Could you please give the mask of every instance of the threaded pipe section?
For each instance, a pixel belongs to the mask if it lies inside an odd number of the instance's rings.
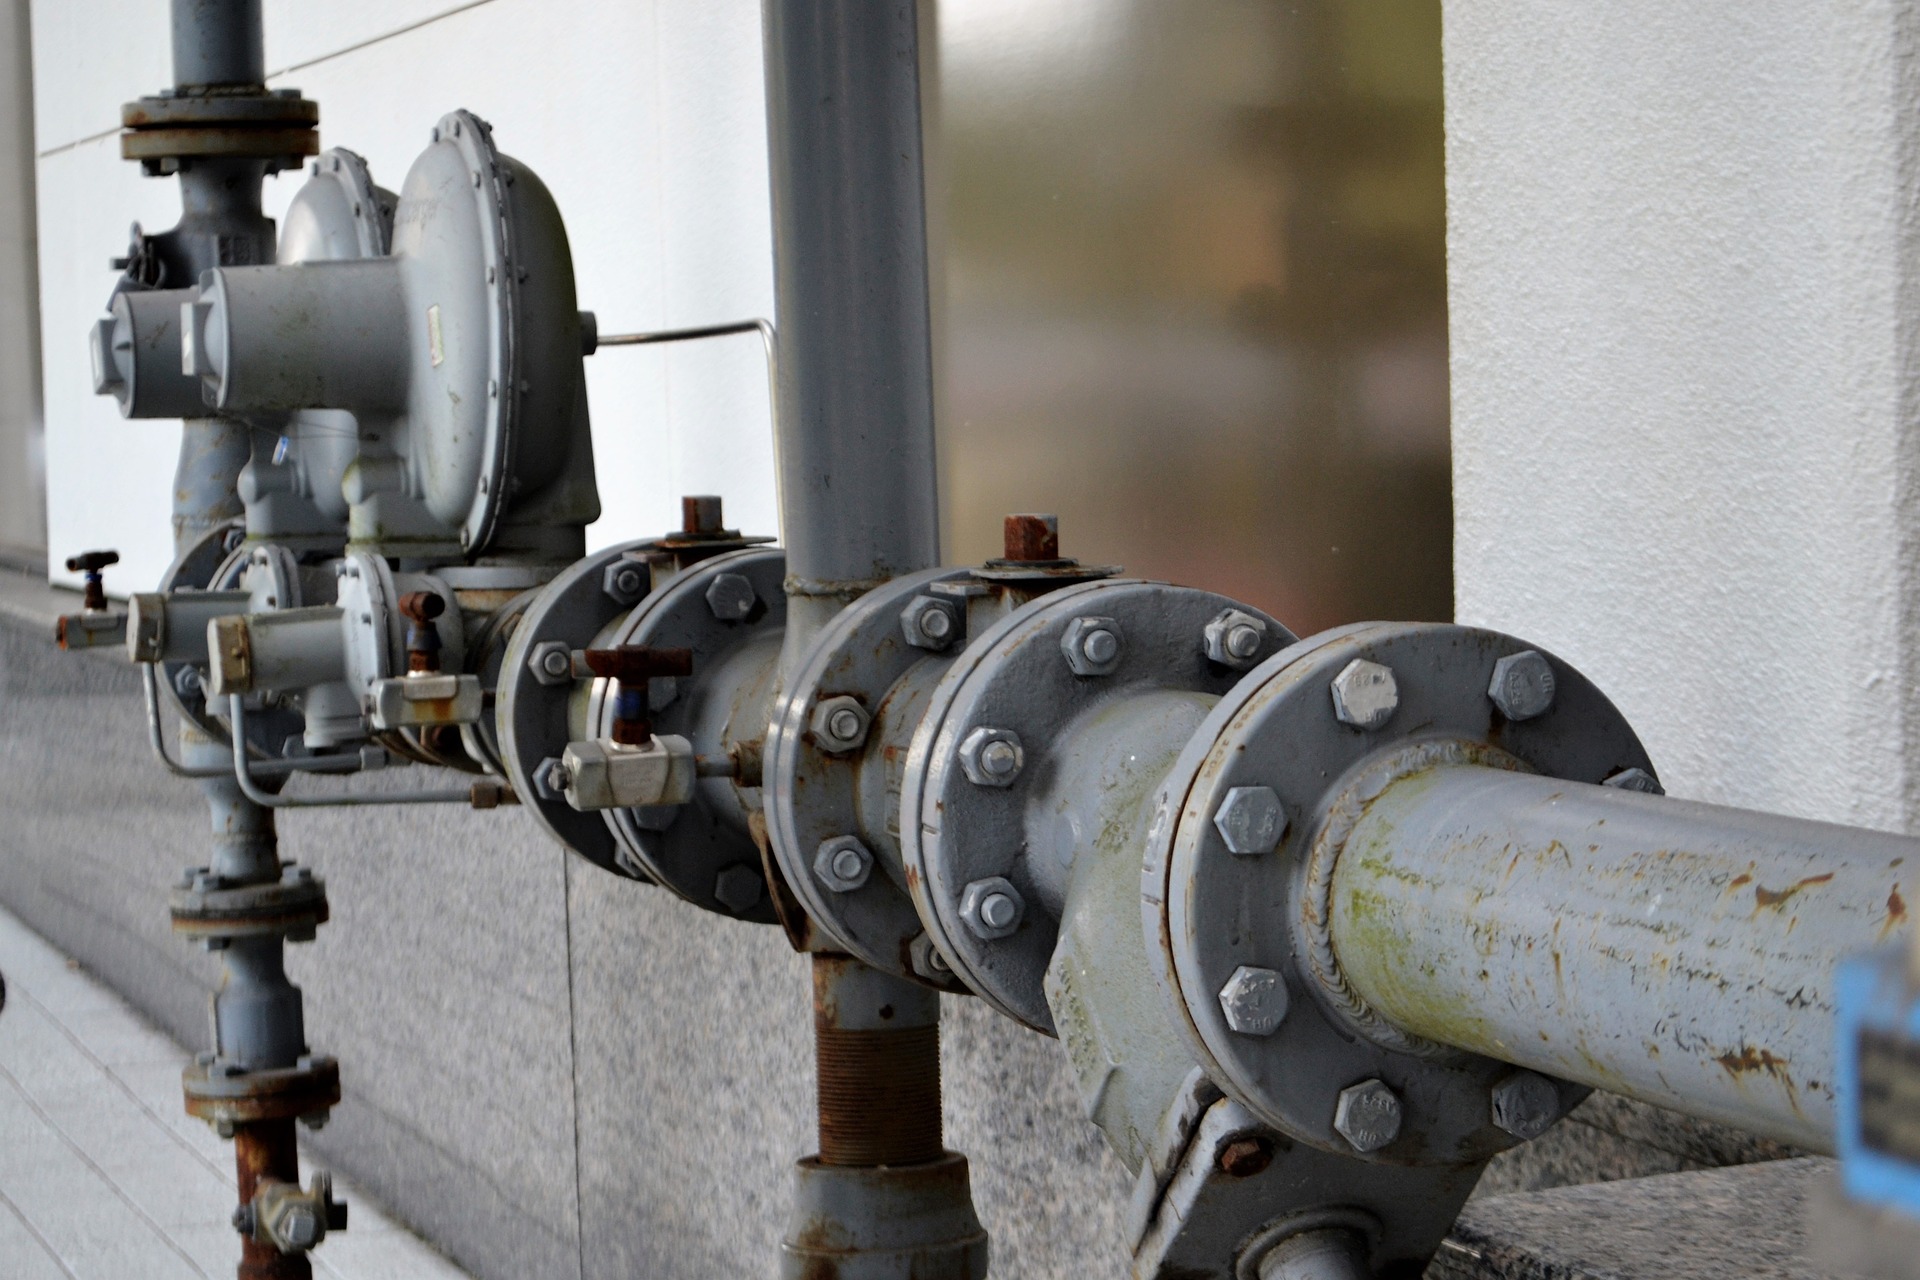
[[[826,1165],[860,1167],[924,1164],[943,1156],[939,1037],[937,1025],[892,1030],[846,1030],[816,1024],[819,1160]]]

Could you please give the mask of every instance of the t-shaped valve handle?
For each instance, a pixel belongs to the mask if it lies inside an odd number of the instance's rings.
[[[83,610],[100,611],[108,608],[104,591],[102,570],[119,562],[120,558],[116,550],[101,550],[87,552],[68,558],[65,563],[69,572],[81,572],[84,576]]]
[[[686,648],[668,649],[643,646],[620,646],[609,649],[575,650],[572,656],[576,672],[618,681],[615,695],[612,741],[626,745],[645,745],[653,738],[648,693],[648,681],[655,677],[681,677],[692,675],[692,652]]]
[[[446,605],[443,597],[434,592],[420,591],[403,595],[398,602],[399,612],[409,621],[406,636],[409,674],[438,672],[441,668],[440,655],[442,643],[434,620],[444,613]]]

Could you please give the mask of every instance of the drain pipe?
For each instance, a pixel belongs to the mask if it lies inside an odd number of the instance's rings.
[[[775,418],[789,609],[781,672],[790,673],[824,625],[848,603],[886,580],[937,564],[938,531],[916,11],[910,0],[879,7],[853,0],[766,0],[764,12],[779,344]],[[814,954],[819,1154],[798,1164],[794,1217],[782,1250],[785,1276],[985,1277],[988,1243],[973,1208],[964,1157],[945,1151],[941,1133],[937,993],[839,954]]]

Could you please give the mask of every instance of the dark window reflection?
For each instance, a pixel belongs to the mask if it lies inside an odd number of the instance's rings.
[[[974,560],[995,553],[1001,513],[1058,510],[1066,553],[1228,593],[1266,607],[1302,633],[1360,617],[1447,618],[1452,613],[1439,0],[940,0],[940,163],[945,186],[932,213],[948,251],[942,342],[942,429],[949,557]]]

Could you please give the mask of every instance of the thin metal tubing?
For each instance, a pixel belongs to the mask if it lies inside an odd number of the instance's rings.
[[[388,805],[454,803],[471,804],[473,790],[429,790],[387,793],[356,793],[332,796],[303,797],[274,795],[260,788],[246,755],[244,696],[232,693],[229,697],[229,720],[231,731],[234,776],[246,797],[256,804],[272,809]]]
[[[145,663],[143,669],[149,743],[155,755],[170,772],[177,776],[194,779],[230,776],[231,771],[225,767],[198,767],[185,765],[173,759],[167,749],[162,728],[155,664]],[[342,754],[262,762],[252,765],[253,776],[272,778],[299,772],[328,773],[357,772],[366,765],[359,755]]]

